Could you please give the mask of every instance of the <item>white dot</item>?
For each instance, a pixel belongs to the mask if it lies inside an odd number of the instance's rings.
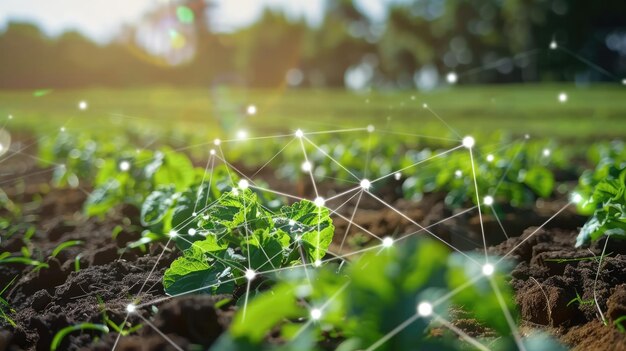
[[[362,179],[360,183],[361,188],[365,189],[366,190],[370,188],[371,186],[371,182],[367,179]]]
[[[578,193],[573,193],[571,197],[571,201],[576,204],[580,203],[583,199],[582,195],[581,195]]]
[[[567,102],[568,98],[568,96],[565,92],[561,92],[558,96],[558,98],[559,102],[563,103]]]
[[[0,152],[1,154],[4,149],[4,145],[0,143]]]
[[[129,313],[134,313],[136,310],[136,306],[133,304],[128,304],[126,307],[126,311]]]
[[[314,203],[317,207],[321,207],[325,205],[325,199],[321,197],[316,197],[314,201]]]
[[[61,127],[60,130],[61,132],[65,132],[66,130],[66,128],[65,127]]]
[[[312,169],[312,165],[309,161],[305,161],[301,166],[301,169],[306,172],[310,172]]]
[[[193,236],[196,234],[196,230],[194,228],[190,228],[188,231],[188,235]]]
[[[221,144],[221,140],[219,139],[214,139],[213,143],[215,144],[213,145],[219,146]]]
[[[543,156],[547,157],[550,156],[551,152],[551,150],[546,148],[545,150],[544,148],[542,152]]]
[[[251,281],[252,280],[256,277],[256,273],[255,271],[251,269],[247,269],[245,272],[245,276],[247,280]]]
[[[197,216],[197,212],[193,212],[192,215],[193,217]],[[200,193],[200,192],[199,191],[199,193]]]
[[[430,303],[426,302],[422,302],[418,305],[417,310],[418,314],[423,317],[427,317],[431,315],[433,311],[433,307]]]
[[[493,205],[494,201],[494,198],[491,196],[485,196],[483,200],[483,204],[489,206]]]
[[[488,154],[486,158],[487,162],[493,162],[494,160],[494,156],[492,154]]]
[[[475,142],[474,138],[470,136],[465,136],[462,141],[462,145],[467,148],[471,148],[474,146]]]
[[[233,195],[238,196],[239,194],[239,192],[237,188],[233,188],[232,191]]]
[[[85,101],[80,101],[78,105],[79,109],[84,111],[85,110],[88,108],[88,103]]]
[[[553,50],[557,49],[558,45],[556,42],[556,40],[555,42],[554,40],[550,42],[549,48]]]
[[[462,171],[460,170],[456,170],[455,173],[456,178],[461,178],[462,176]]]
[[[626,85],[626,78],[622,79],[622,84],[625,85]],[[9,118],[12,118],[12,116],[9,116]]]
[[[491,264],[486,263],[488,264],[483,265],[482,270],[483,275],[487,276],[491,276],[494,272],[495,271],[495,267]]]
[[[176,237],[178,234],[178,232],[177,231],[172,229],[172,230],[169,231],[168,235],[172,238]]]
[[[367,126],[367,132],[371,133],[375,131],[375,127],[374,126],[370,124],[370,125]]]
[[[395,180],[400,180],[402,176],[403,175],[399,172],[396,172],[394,175]]]
[[[247,180],[243,179],[241,179],[238,183],[239,188],[243,190],[247,189],[249,186],[249,182]]]
[[[130,168],[130,163],[127,161],[121,161],[119,165],[119,169],[124,172],[128,171]]]
[[[529,134],[525,134],[524,137],[526,140],[530,139],[530,135]]]
[[[246,139],[248,135],[247,131],[243,130],[239,130],[236,134],[237,139],[241,140]]]
[[[313,320],[319,320],[322,316],[322,312],[321,310],[317,308],[313,308],[310,312],[310,315]]]
[[[213,149],[210,150],[210,155],[215,155],[216,153],[217,152]]]
[[[429,106],[425,103],[421,106],[425,109],[429,108],[427,107]]]
[[[393,238],[389,237],[385,237],[382,242],[383,247],[388,248],[392,246],[394,242]]]
[[[246,110],[248,115],[255,115],[257,112],[257,107],[254,105],[249,105]]]
[[[8,115],[8,119],[10,120],[13,119],[13,115]]]
[[[318,259],[314,261],[313,265],[316,267],[320,267],[322,265],[322,261]]]
[[[300,129],[298,129],[297,131],[296,129],[295,136],[298,138],[302,138],[304,135],[303,131]]]
[[[455,72],[451,72],[447,74],[446,79],[450,84],[455,84],[457,81],[458,77],[456,73]]]

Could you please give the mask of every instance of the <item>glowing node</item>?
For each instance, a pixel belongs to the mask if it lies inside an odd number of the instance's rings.
[[[246,139],[248,135],[247,131],[243,130],[239,130],[236,134],[237,139],[242,140]]]
[[[550,42],[549,47],[552,50],[554,50],[558,48],[558,43],[557,45],[556,40],[555,42],[554,40]]]
[[[130,169],[130,163],[127,161],[121,161],[119,165],[119,166],[120,171],[126,172],[127,171]]]
[[[543,156],[547,157],[550,156],[551,152],[551,150],[546,148],[545,150],[544,148],[542,152]]]
[[[66,128],[65,127],[61,127],[60,130],[61,132],[65,132],[66,130]]]
[[[625,85],[626,85],[626,78],[622,79],[622,84]],[[11,118],[11,117],[12,116],[8,117]]]
[[[10,120],[13,119],[13,115],[8,115],[8,119]]]
[[[177,236],[178,236],[178,232],[175,230],[170,230],[168,234],[171,238],[173,238]]]
[[[402,176],[403,175],[399,172],[396,172],[394,175],[395,180],[400,180]]]
[[[573,193],[571,196],[571,201],[576,204],[582,202],[583,198],[579,193]]]
[[[192,215],[193,217],[197,216],[197,212],[193,212]]]
[[[215,146],[219,146],[221,144],[221,140],[219,139],[214,139],[213,143],[214,143]]]
[[[85,110],[88,108],[88,104],[87,102],[83,100],[84,101],[80,101],[78,105],[79,109],[84,111]]]
[[[491,264],[487,263],[488,264],[483,265],[482,270],[483,275],[487,276],[491,276],[494,272],[495,271],[495,267]]]
[[[475,139],[474,138],[470,136],[465,136],[462,141],[462,145],[467,148],[471,148],[473,147],[475,143]]]
[[[233,195],[238,196],[239,194],[239,190],[237,188],[233,188],[232,191]]]
[[[254,105],[249,105],[246,110],[247,114],[250,115],[255,115],[257,112],[257,107]]]
[[[247,189],[249,186],[249,182],[247,180],[243,179],[241,179],[238,183],[239,188],[243,190]]]
[[[421,302],[417,307],[417,311],[419,315],[423,317],[427,317],[431,315],[433,311],[433,307],[430,303],[426,302]]]
[[[319,320],[322,316],[322,312],[321,310],[317,308],[313,308],[310,312],[310,315],[313,320]]]
[[[318,207],[323,207],[325,204],[325,199],[321,197],[316,197],[314,201],[314,204]]]
[[[313,168],[311,163],[309,161],[306,161],[301,165],[301,169],[306,172],[310,172],[312,169]]]
[[[371,133],[375,131],[375,127],[374,126],[370,124],[371,125],[368,125],[366,129],[367,129],[367,132]]]
[[[210,150],[210,155],[215,155],[216,153],[217,152],[213,149]]]
[[[429,108],[427,107],[429,106],[425,103],[421,106],[425,109]]]
[[[318,259],[314,261],[313,265],[316,267],[320,267],[322,265],[322,261]]]
[[[455,84],[457,82],[458,78],[457,74],[455,72],[451,72],[447,74],[446,79],[450,84]]]
[[[251,281],[252,280],[256,277],[257,273],[253,270],[251,269],[247,269],[245,272],[245,276],[247,280]]]
[[[1,154],[4,149],[4,145],[0,143],[0,152]]]
[[[563,103],[567,102],[568,98],[568,96],[565,92],[561,92],[558,96],[558,98],[559,102]]]
[[[491,196],[485,196],[483,200],[483,204],[487,206],[489,206],[493,205],[494,201],[494,198]]]
[[[194,228],[190,228],[188,231],[188,235],[193,236],[196,234],[196,230]]]
[[[126,307],[126,311],[129,313],[133,313],[136,312],[136,306],[133,304],[128,304]]]
[[[367,179],[362,179],[360,183],[361,188],[365,189],[366,190],[370,188],[371,186],[371,182]]]
[[[494,156],[492,154],[488,154],[486,158],[487,162],[493,162],[494,160]]]
[[[388,248],[392,246],[394,242],[393,238],[389,237],[385,237],[382,242],[383,247]]]
[[[458,178],[462,177],[462,171],[460,170],[456,170],[455,172],[455,176]]]
[[[297,131],[296,129],[295,136],[298,138],[302,138],[304,135],[303,131],[300,129],[298,129]]]
[[[525,134],[524,137],[527,141],[530,137],[530,135],[529,134]]]

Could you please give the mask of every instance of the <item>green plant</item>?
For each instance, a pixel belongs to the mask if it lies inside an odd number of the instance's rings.
[[[58,331],[55,335],[51,343],[50,347],[50,351],[54,351],[58,349],[61,345],[65,337],[71,333],[78,331],[84,331],[89,330],[98,331],[106,334],[109,332],[109,328],[105,325],[101,324],[87,323],[80,323],[78,324],[72,325],[64,328]]]
[[[620,171],[619,175],[617,179],[607,179],[597,184],[594,189],[593,194],[587,201],[595,204],[596,208],[593,214],[585,224],[577,237],[576,244],[577,247],[581,246],[598,239],[604,235],[620,238],[626,238],[626,169]]]
[[[576,297],[569,301],[567,305],[565,305],[569,307],[569,306],[575,303],[578,303],[579,306],[592,305],[595,303],[594,298],[585,300],[583,299],[582,298],[576,290]]]
[[[28,265],[33,266],[36,271],[43,268],[48,268],[48,264],[44,262],[41,262],[37,260],[30,258],[29,255],[16,256],[12,256],[10,252],[3,252],[0,256],[0,264],[13,263]]]
[[[183,256],[174,261],[164,275],[163,284],[167,293],[173,295],[200,290],[215,293],[232,292],[236,286],[244,283],[246,273],[267,271],[320,260],[324,257],[333,237],[334,227],[330,218],[328,209],[305,200],[281,208],[278,212],[274,213],[264,208],[255,193],[248,189],[242,190],[235,189],[222,195],[199,219],[193,218],[194,226],[192,231],[176,234],[175,239],[178,246],[185,249]]]
[[[0,292],[0,316],[3,320],[11,325],[11,326],[15,327],[18,325],[7,315],[15,312],[11,307],[7,300],[2,297],[2,296],[15,281],[18,277],[16,276],[7,284],[6,284]]]

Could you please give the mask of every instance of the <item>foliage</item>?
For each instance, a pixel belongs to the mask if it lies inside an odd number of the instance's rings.
[[[109,328],[105,325],[101,324],[87,323],[81,323],[66,327],[57,332],[54,337],[50,346],[50,351],[56,351],[60,347],[62,343],[64,338],[71,333],[78,331],[84,331],[88,330],[99,331],[105,333],[109,333]]]
[[[15,281],[17,278],[17,276],[4,286],[0,292],[0,318],[15,328],[17,326],[15,322],[10,318],[10,314],[15,312],[11,307],[8,301],[2,297],[2,296]]]
[[[198,218],[191,218],[195,222],[191,232],[177,234],[175,238],[178,246],[185,249],[182,257],[176,260],[166,272],[163,281],[166,292],[171,295],[183,294],[191,291],[232,292],[236,286],[242,284],[247,270],[259,271],[276,269],[293,265],[322,259],[332,239],[334,229],[328,209],[316,206],[312,202],[304,200],[289,206],[282,207],[279,212],[273,213],[263,207],[255,193],[248,189],[242,190],[235,189],[225,193]]]
[[[620,238],[626,238],[626,169],[621,170],[617,179],[609,179],[602,181],[596,185],[592,196],[588,201],[597,204],[597,208],[589,220],[585,223],[578,236],[576,242],[576,247],[581,246],[598,239],[604,235],[613,236]]]

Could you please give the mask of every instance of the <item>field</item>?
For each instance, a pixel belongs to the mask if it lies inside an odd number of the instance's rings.
[[[545,84],[453,87],[428,93],[406,92],[352,93],[328,90],[169,89],[0,91],[0,350],[400,350],[404,349],[497,350],[626,350],[626,240],[626,91],[623,86],[595,85],[583,87]]]

